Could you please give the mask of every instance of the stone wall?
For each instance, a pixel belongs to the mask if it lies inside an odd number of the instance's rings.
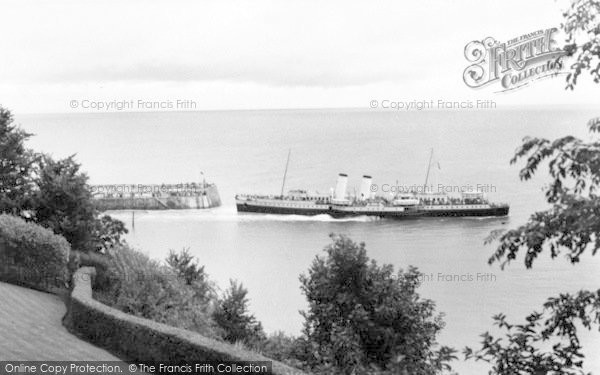
[[[221,200],[216,185],[210,185],[206,187],[205,194],[207,195],[177,196],[149,197],[130,197],[118,198],[114,197],[108,198],[95,198],[94,202],[100,211],[113,210],[124,210],[128,209],[151,210],[180,209],[203,209],[221,206]]]

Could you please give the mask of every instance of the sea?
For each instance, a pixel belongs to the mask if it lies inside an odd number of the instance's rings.
[[[392,264],[397,270],[415,266],[424,274],[419,294],[434,301],[446,324],[437,341],[462,351],[465,346],[479,347],[482,332],[504,335],[493,326],[492,316],[502,311],[512,323],[521,323],[532,311],[541,311],[544,300],[561,293],[600,288],[600,256],[585,255],[579,264],[573,265],[562,254],[552,260],[548,252],[542,253],[530,270],[525,268],[522,255],[502,269],[498,263],[487,264],[496,244],[484,244],[491,231],[518,227],[534,212],[547,208],[542,188],[549,182],[547,168],[542,166],[532,180],[522,181],[518,175],[526,160],[509,163],[525,136],[553,139],[570,134],[590,141],[585,123],[600,113],[600,108],[514,107],[504,109],[460,111],[393,111],[348,109],[175,112],[37,114],[16,116],[16,122],[33,135],[28,146],[59,158],[74,155],[93,184],[148,184],[205,181],[217,183],[223,206],[208,210],[114,212],[110,214],[124,221],[129,230],[127,241],[153,258],[163,260],[170,250],[189,248],[221,291],[235,278],[249,290],[250,310],[269,332],[281,331],[298,336],[304,323],[299,311],[307,309],[306,297],[301,292],[299,278],[330,242],[330,234],[343,234],[366,245],[368,256],[381,264]],[[510,216],[498,218],[426,218],[410,220],[378,220],[361,217],[335,220],[327,216],[310,217],[236,213],[234,196],[239,193],[280,194],[288,151],[291,155],[284,190],[299,189],[329,193],[340,171],[349,175],[349,194],[359,189],[362,175],[371,175],[381,194],[425,184],[428,169],[427,185],[455,196],[465,189],[482,189],[490,200],[510,203]],[[581,329],[587,370],[600,374],[600,332]],[[460,374],[484,374],[489,367],[483,362],[463,361],[462,353],[452,367]]]

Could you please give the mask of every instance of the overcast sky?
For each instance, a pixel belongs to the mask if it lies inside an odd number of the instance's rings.
[[[0,61],[0,103],[18,113],[57,112],[75,112],[69,106],[70,100],[167,100],[188,99],[196,101],[199,109],[318,108],[345,107],[368,108],[370,100],[438,100],[494,99],[501,105],[522,104],[592,104],[598,85],[581,84],[574,93],[564,91],[564,77],[545,80],[517,92],[494,94],[499,87],[474,90],[462,83],[462,72],[468,64],[462,53],[468,41],[491,36],[503,41],[540,29],[559,26],[564,2],[550,0],[456,1],[250,1],[31,1],[3,1],[0,29],[2,57]]]

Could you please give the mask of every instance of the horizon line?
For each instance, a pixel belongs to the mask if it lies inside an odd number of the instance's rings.
[[[270,111],[274,112],[279,111],[285,112],[298,111],[353,111],[362,112],[385,113],[427,112],[480,112],[524,110],[539,109],[587,109],[594,110],[595,105],[591,103],[583,103],[571,104],[565,103],[541,104],[508,104],[504,105],[500,108],[475,108],[463,109],[441,108],[426,108],[420,109],[402,110],[362,107],[297,107],[275,108],[243,108],[221,109],[181,110],[135,110],[87,111],[55,112],[17,112],[9,110],[16,117],[18,113],[28,116],[55,115],[80,115],[103,114],[125,114],[168,113],[197,113],[230,112],[266,112]]]

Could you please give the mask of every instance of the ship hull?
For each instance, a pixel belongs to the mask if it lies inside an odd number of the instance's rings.
[[[497,207],[470,209],[451,209],[431,210],[420,207],[400,212],[376,211],[367,212],[359,211],[340,211],[334,209],[326,213],[335,218],[340,218],[356,216],[370,216],[389,219],[405,219],[427,217],[498,217],[507,216],[509,212],[508,207]]]
[[[321,208],[311,208],[289,207],[267,206],[258,205],[245,203],[237,203],[237,211],[240,212],[261,213],[266,214],[293,215],[298,215],[313,216],[330,213],[329,206],[324,206]]]
[[[318,207],[289,207],[255,204],[246,202],[237,204],[237,212],[244,212],[268,214],[291,215],[300,215],[313,216],[323,214],[327,214],[334,218],[340,218],[356,216],[368,216],[393,219],[404,219],[424,217],[496,217],[507,216],[509,212],[509,206],[462,207],[458,206],[420,206],[401,208],[364,209],[360,208],[328,206]]]
[[[468,209],[446,210],[429,211],[425,211],[422,216],[431,217],[479,217],[502,216],[507,216],[509,212],[509,206],[500,206],[498,207],[493,207],[477,209]]]

